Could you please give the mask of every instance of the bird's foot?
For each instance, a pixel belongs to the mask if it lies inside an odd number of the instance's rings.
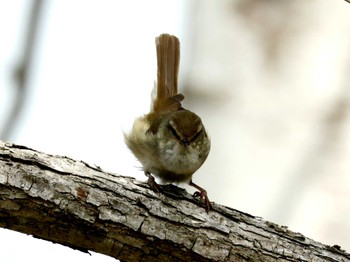
[[[145,172],[145,174],[148,178],[147,183],[152,190],[157,193],[160,193],[160,187],[155,180],[155,179],[149,172]]]
[[[190,182],[190,185],[198,189],[199,191],[194,192],[193,196],[196,197],[200,197],[200,200],[203,201],[204,201],[205,207],[206,212],[209,213],[209,211],[213,209],[211,204],[207,195],[207,191],[199,186],[192,182],[192,179]]]

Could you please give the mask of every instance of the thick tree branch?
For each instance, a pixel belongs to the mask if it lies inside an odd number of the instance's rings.
[[[264,220],[217,204],[213,205],[214,210],[208,214],[196,204],[197,200],[183,190],[173,186],[162,186],[164,194],[156,194],[144,183],[131,178],[104,172],[99,167],[92,167],[85,163],[65,157],[49,155],[24,147],[0,141],[0,226],[28,234],[86,252],[90,250],[108,255],[126,261],[278,261],[350,261],[350,256],[337,246],[330,247],[314,241],[300,234],[289,231],[286,227],[282,227]]]

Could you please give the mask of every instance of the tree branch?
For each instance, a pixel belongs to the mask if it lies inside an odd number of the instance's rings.
[[[278,261],[350,261],[350,255],[341,250],[339,246],[326,246],[287,229],[254,216],[213,203],[214,210],[207,214],[203,208],[197,206],[195,199],[185,191],[174,186],[162,186],[163,193],[158,195],[149,189],[147,185],[132,178],[104,172],[98,167],[93,167],[81,161],[76,161],[66,157],[49,155],[24,147],[0,141],[0,226],[74,248],[84,252],[91,250],[125,261]]]

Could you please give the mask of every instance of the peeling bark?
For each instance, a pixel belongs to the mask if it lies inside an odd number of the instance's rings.
[[[89,250],[108,255],[123,261],[337,261],[350,261],[350,254],[346,253],[338,246],[327,246],[289,230],[285,227],[274,224],[257,217],[213,203],[213,210],[208,214],[197,204],[197,200],[183,190],[174,186],[162,186],[163,194],[156,194],[148,188],[147,184],[131,178],[105,172],[99,168],[66,157],[49,155],[24,147],[0,141],[0,226],[73,248],[85,252]]]

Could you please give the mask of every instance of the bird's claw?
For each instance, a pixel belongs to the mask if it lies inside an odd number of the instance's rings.
[[[153,191],[157,193],[160,193],[160,187],[156,182],[153,176],[149,174],[146,173],[146,174],[148,177],[147,183],[151,189]]]
[[[207,193],[204,189],[203,191],[198,191],[194,192],[193,197],[200,197],[201,202],[203,200],[205,204],[205,209],[208,214],[211,209],[212,211],[212,206],[207,195]]]

